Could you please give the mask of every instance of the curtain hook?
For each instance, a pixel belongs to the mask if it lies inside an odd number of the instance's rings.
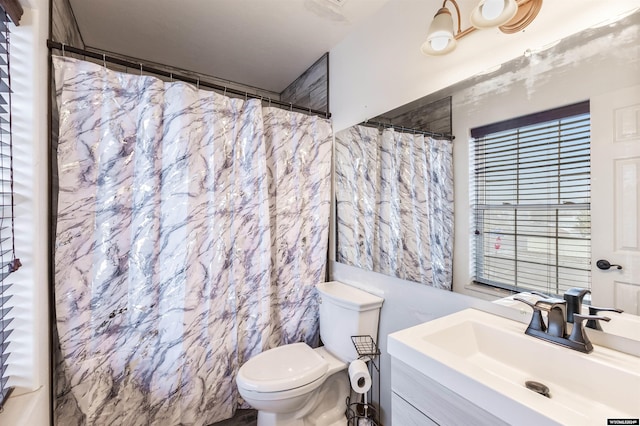
[[[290,112],[292,112],[292,111],[293,106],[291,102],[290,104]]]
[[[65,57],[65,45],[66,44],[62,43],[62,56]]]
[[[103,52],[103,66],[106,70],[106,56]]]
[[[173,82],[173,75],[174,74],[170,73],[170,82]]]
[[[226,96],[227,96],[227,86],[224,87],[224,91],[223,95]]]
[[[271,99],[269,96],[268,100],[269,104],[268,105],[270,109],[271,106]]]
[[[197,82],[197,89],[199,90],[200,79],[198,77]]]
[[[139,63],[140,67],[140,76],[142,76],[143,71],[143,67],[142,63]]]

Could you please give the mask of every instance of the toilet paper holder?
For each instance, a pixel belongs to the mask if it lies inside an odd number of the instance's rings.
[[[379,426],[377,410],[373,405],[365,403],[359,402],[352,403],[348,396],[346,401],[347,407],[345,414],[347,419],[347,426]]]
[[[377,346],[376,343],[372,337],[368,335],[355,335],[351,337],[359,359],[370,357],[376,357],[380,355],[380,351]]]
[[[379,424],[377,410],[373,404],[366,402],[372,399],[367,397],[367,393],[373,395],[373,385],[368,391],[360,396],[364,397],[364,401],[351,402],[350,396],[345,403],[347,404],[346,415],[348,422],[348,426],[371,425],[376,426]],[[380,372],[377,358],[381,353],[374,339],[369,335],[353,335],[351,338],[359,359],[365,361],[369,367],[369,375],[373,378],[373,370],[371,366],[376,370],[377,398],[378,404],[380,400]]]

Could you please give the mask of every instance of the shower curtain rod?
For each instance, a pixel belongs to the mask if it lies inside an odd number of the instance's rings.
[[[406,132],[422,134],[428,136],[438,138],[442,138],[453,141],[455,139],[455,135],[433,132],[424,130],[414,129],[396,125],[389,123],[385,123],[367,120],[359,124],[364,126],[371,127],[379,128],[381,127],[386,128],[390,128],[401,131]]]
[[[200,80],[195,78],[158,69],[139,63],[132,62],[107,55],[74,47],[50,40],[47,40],[47,47],[51,50],[57,50],[62,51],[63,55],[67,52],[97,59],[106,62],[122,66],[165,77],[171,78],[196,85],[213,89],[226,93],[267,101],[275,105],[292,110],[302,111],[327,118],[331,117],[330,113],[326,111],[317,110],[274,99],[255,94]]]

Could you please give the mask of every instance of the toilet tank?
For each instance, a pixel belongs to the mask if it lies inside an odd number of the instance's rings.
[[[326,349],[343,361],[347,363],[359,358],[350,336],[359,335],[369,335],[377,342],[378,323],[380,310],[384,299],[359,289],[336,281],[317,284],[320,325],[320,335]]]

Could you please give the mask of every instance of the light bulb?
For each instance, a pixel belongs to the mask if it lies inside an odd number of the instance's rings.
[[[514,0],[481,0],[478,5],[473,11],[470,17],[470,22],[475,28],[482,29],[499,27],[507,23],[514,18],[518,11],[518,3]]]
[[[504,0],[485,0],[485,1],[481,8],[482,15],[485,19],[490,20],[496,19],[503,11],[505,7]]]
[[[431,38],[430,43],[433,50],[438,51],[444,50],[447,46],[449,42],[449,37],[444,36],[440,36],[440,37]]]
[[[427,33],[427,40],[422,44],[421,49],[422,53],[428,55],[443,55],[455,49],[456,45],[453,29],[453,22],[450,11],[447,8],[443,7],[436,13]]]

